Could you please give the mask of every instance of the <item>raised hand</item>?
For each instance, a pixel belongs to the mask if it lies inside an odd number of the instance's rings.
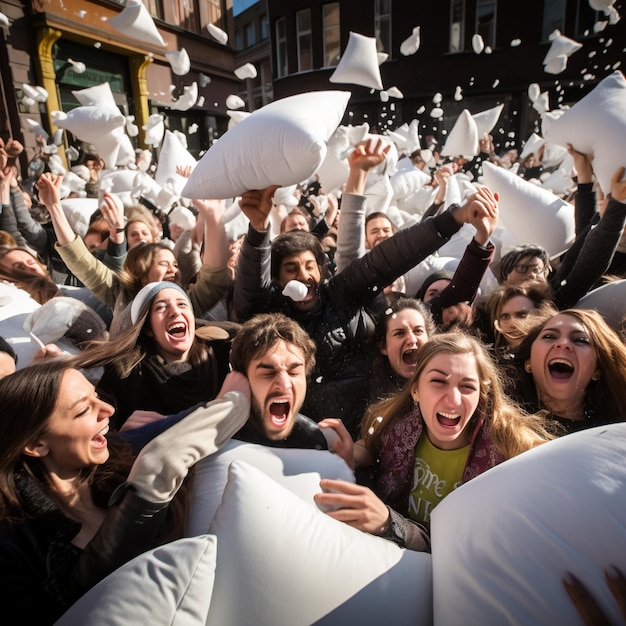
[[[273,195],[280,186],[274,185],[262,190],[252,190],[244,192],[239,201],[239,205],[241,210],[248,218],[253,228],[260,231],[267,230],[269,223],[269,217],[273,206],[272,201]]]

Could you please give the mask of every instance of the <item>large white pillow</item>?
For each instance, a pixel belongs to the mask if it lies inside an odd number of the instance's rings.
[[[178,196],[187,182],[186,178],[177,173],[176,166],[195,168],[197,161],[183,145],[179,139],[170,131],[166,129],[158,160],[158,164],[154,179],[162,188],[167,189]]]
[[[56,622],[56,626],[126,626],[130,624],[149,624],[153,626],[205,626],[214,584],[216,554],[216,537],[206,535],[197,537],[181,539],[144,553],[119,568],[86,593]]]
[[[462,155],[468,157],[474,156],[478,153],[479,137],[477,125],[469,110],[464,109],[458,117],[446,140],[445,144],[441,151],[441,156],[458,156]]]
[[[598,311],[612,328],[618,330],[622,322],[626,317],[626,279],[621,279],[607,283],[593,290],[588,293],[576,303],[575,308],[582,309],[592,309]]]
[[[483,161],[483,178],[486,185],[494,192],[499,193],[499,208],[500,220],[517,240],[519,245],[535,243],[544,247],[552,258],[567,250],[575,238],[574,207],[548,190],[527,181],[506,169]]]
[[[592,156],[594,173],[604,194],[610,193],[610,181],[620,166],[626,166],[626,153],[624,149],[626,142],[626,80],[620,71],[615,71],[603,80],[587,95],[555,119],[551,119],[548,126],[543,126],[543,135],[547,140],[564,146],[570,142],[575,150]]]
[[[125,125],[125,118],[117,108],[113,108],[93,106],[79,106],[66,113],[59,111],[51,111],[51,118],[53,124],[70,132],[82,141],[90,143],[97,143],[101,136]]]
[[[612,623],[622,623],[617,606],[606,584],[603,571],[611,563],[626,572],[626,424],[622,423],[574,433],[538,447],[492,469],[462,486],[447,496],[433,512],[431,520],[435,625],[464,624],[510,624],[531,625],[580,624],[582,620],[563,587],[562,576],[569,571],[581,580],[601,605]]]
[[[236,440],[231,440],[217,453],[205,458],[194,466],[193,483],[193,496],[190,507],[186,532],[187,537],[207,533],[221,500],[228,476],[228,469],[233,461],[244,461],[260,470],[304,500],[311,502],[314,494],[319,492],[319,482],[323,477],[355,482],[354,474],[339,456],[328,451],[320,450],[271,448],[266,446],[246,443]]]
[[[137,40],[162,47],[166,47],[166,44],[158,30],[151,15],[141,0],[126,0],[126,7],[117,15],[108,20],[109,24],[115,29]]]
[[[499,119],[505,104],[501,104],[492,108],[472,115],[477,127],[478,139],[482,138],[485,134],[489,134],[493,130]]]
[[[351,94],[345,91],[320,91],[300,94],[275,101],[255,111],[226,132],[202,157],[182,191],[184,198],[223,199],[239,196],[246,190],[263,189],[274,184],[285,187],[306,180],[315,173],[323,161],[326,154],[326,143],[340,123]]]
[[[244,624],[299,626],[318,624],[343,626],[347,624],[378,625],[392,621],[395,626],[432,624],[431,555],[407,551],[384,539],[363,533],[322,513],[314,504],[305,502],[257,469],[239,460],[231,465],[222,503],[217,511],[211,530],[217,537],[219,547],[214,592],[207,625]]]
[[[333,83],[345,83],[359,85],[379,90],[383,89],[376,44],[376,38],[367,36],[354,32],[350,32],[348,43],[335,70],[328,80]]]

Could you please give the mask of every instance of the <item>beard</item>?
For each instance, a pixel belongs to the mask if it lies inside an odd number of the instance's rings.
[[[251,399],[251,404],[250,419],[263,434],[271,441],[279,441],[287,438],[292,432],[294,424],[296,411],[292,409],[292,414],[285,424],[284,428],[279,431],[271,429],[266,426],[263,409],[254,394]]]

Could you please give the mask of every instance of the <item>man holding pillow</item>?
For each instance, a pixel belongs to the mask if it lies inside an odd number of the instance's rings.
[[[486,186],[470,196],[463,206],[453,205],[447,211],[399,232],[383,242],[330,279],[326,275],[325,258],[319,242],[309,234],[299,232],[282,234],[270,243],[269,219],[275,187],[245,192],[240,201],[241,210],[251,222],[241,250],[234,290],[234,304],[238,318],[243,321],[260,312],[280,312],[297,321],[309,334],[317,346],[316,364],[303,406],[304,413],[318,422],[327,417],[341,418],[351,434],[356,435],[368,397],[367,390],[374,347],[374,324],[367,307],[384,288],[447,242],[466,223],[480,225],[497,215],[497,200]],[[389,144],[381,138],[373,136],[357,146],[349,158],[350,171],[341,205],[365,203],[363,192],[369,171],[384,161]],[[283,294],[284,289],[292,280],[299,284],[300,295],[289,297]]]

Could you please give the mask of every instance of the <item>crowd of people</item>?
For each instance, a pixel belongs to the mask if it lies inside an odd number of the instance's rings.
[[[98,322],[77,338],[73,355],[48,342],[28,364],[19,361],[9,336],[0,337],[0,595],[29,613],[35,623],[50,623],[98,581],[142,551],[183,535],[187,500],[193,496],[185,479],[194,463],[221,448],[229,438],[275,447],[330,449],[355,471],[356,484],[324,478],[315,502],[333,518],[412,550],[429,551],[430,512],[454,489],[500,463],[548,441],[579,430],[626,420],[626,303],[621,325],[611,326],[598,311],[576,307],[582,297],[607,282],[626,278],[626,182],[618,169],[606,197],[599,198],[591,158],[568,147],[574,162],[576,241],[556,257],[530,240],[505,250],[494,239],[500,212],[499,194],[477,181],[459,202],[446,204],[446,187],[455,176],[480,171],[481,157],[531,180],[541,175],[541,151],[522,161],[515,155],[496,157],[488,137],[480,141],[485,150],[473,163],[423,150],[402,156],[403,166],[427,173],[431,204],[406,228],[393,222],[392,211],[368,209],[368,187],[388,157],[391,142],[382,135],[370,134],[348,155],[349,177],[339,189],[326,190],[318,177],[302,183],[284,205],[276,202],[278,186],[247,191],[234,200],[247,227],[229,231],[224,199],[180,199],[164,213],[144,198],[130,206],[97,185],[106,164],[89,152],[82,159],[89,174],[83,194],[99,198],[85,235],[77,234],[63,207],[63,176],[40,168],[34,181],[21,174],[17,162],[23,146],[12,140],[0,149],[0,280],[24,292],[41,306],[60,296],[78,299]],[[416,268],[469,228],[457,266],[416,275]]]

